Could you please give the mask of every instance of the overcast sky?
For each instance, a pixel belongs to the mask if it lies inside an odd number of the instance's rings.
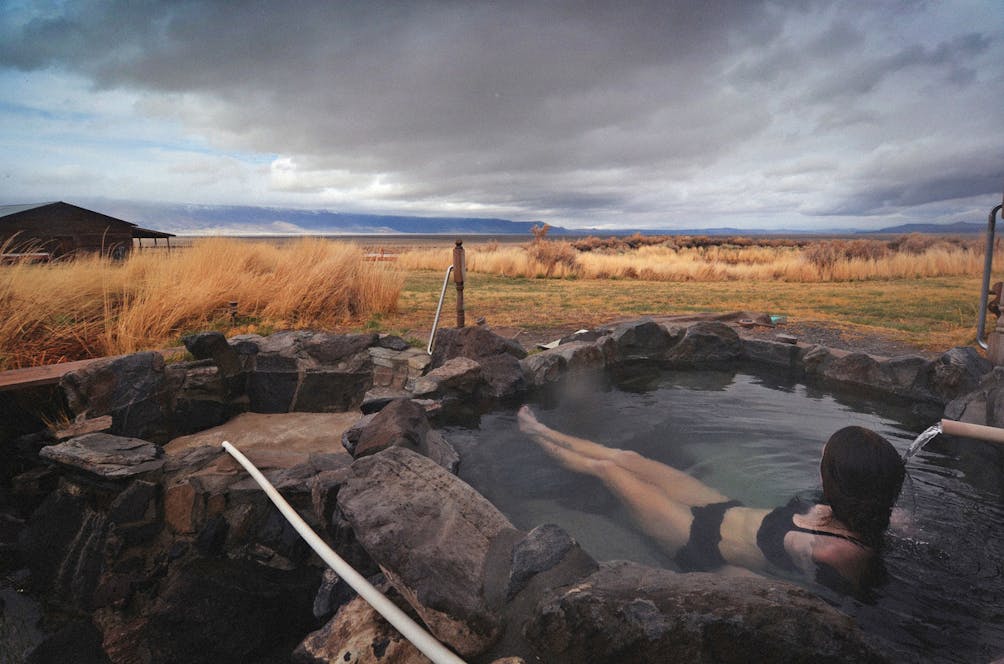
[[[636,2],[121,2],[0,0],[0,204],[59,200],[92,204],[102,199],[289,207],[411,215],[492,216],[578,227],[874,228],[913,221],[983,221],[1004,190],[1004,7],[1000,0],[935,2],[692,1]]]

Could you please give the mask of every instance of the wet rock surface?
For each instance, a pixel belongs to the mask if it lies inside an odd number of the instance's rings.
[[[604,563],[597,572],[573,586],[557,589],[540,603],[526,627],[527,636],[548,663],[597,661],[636,662],[670,661],[693,662],[886,662],[879,649],[859,635],[851,620],[796,586],[762,578],[727,578],[711,574],[679,574],[626,562]]]

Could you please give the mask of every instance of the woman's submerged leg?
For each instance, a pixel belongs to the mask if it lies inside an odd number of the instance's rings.
[[[680,470],[646,458],[637,453],[608,447],[556,431],[540,423],[528,407],[524,406],[517,412],[520,429],[535,439],[549,454],[572,471],[598,475],[588,469],[593,467],[582,462],[589,460],[609,462],[662,492],[667,499],[689,507],[727,501],[728,497]],[[568,453],[561,458],[554,453],[554,447]]]
[[[550,442],[545,435],[532,434],[545,452],[563,466],[574,472],[591,475],[601,480],[605,485],[625,506],[640,529],[661,544],[670,555],[675,554],[688,540],[693,516],[689,507],[671,499],[658,487],[645,481],[608,459],[591,458]]]

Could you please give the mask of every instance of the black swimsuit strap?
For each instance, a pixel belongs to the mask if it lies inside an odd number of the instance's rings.
[[[855,537],[849,535],[827,531],[802,527],[792,522],[792,526],[789,530],[811,534],[838,538],[843,539],[864,548],[868,548],[867,544],[861,540]]]

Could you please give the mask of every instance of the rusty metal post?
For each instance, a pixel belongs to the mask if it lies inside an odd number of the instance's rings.
[[[457,239],[453,253],[453,275],[457,291],[457,327],[462,329],[465,325],[464,292],[464,284],[466,271],[465,252],[461,239]]]

